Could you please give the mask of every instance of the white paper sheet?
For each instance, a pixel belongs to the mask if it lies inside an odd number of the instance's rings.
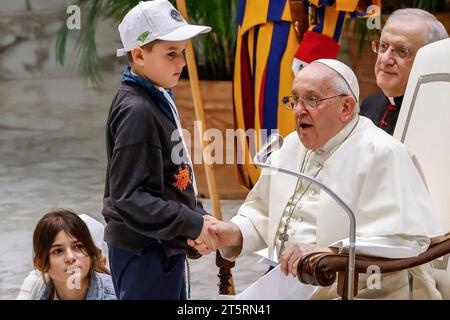
[[[278,265],[277,255],[276,254],[275,255],[276,251],[274,251],[273,259],[270,259],[269,256],[268,252],[268,248],[266,248],[259,251],[252,253],[254,255],[260,258],[261,259],[257,262],[261,263],[266,264],[270,266],[275,267]]]
[[[302,284],[298,279],[298,278],[291,275],[286,276],[281,272],[280,265],[278,266],[266,274],[261,278],[235,297],[236,300],[305,300],[310,298],[319,287]]]

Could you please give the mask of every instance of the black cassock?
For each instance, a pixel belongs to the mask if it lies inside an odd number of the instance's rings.
[[[388,98],[381,92],[370,95],[365,98],[362,103],[360,107],[360,115],[364,116],[372,120],[374,124],[382,129],[391,135],[393,135],[394,131],[396,125],[402,102],[403,96],[394,98],[395,105],[391,104]]]

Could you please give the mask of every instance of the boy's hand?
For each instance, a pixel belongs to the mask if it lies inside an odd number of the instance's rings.
[[[198,238],[194,240],[188,239],[187,243],[192,247],[202,254],[208,254],[212,252],[217,250],[218,246],[218,240],[217,236],[209,231],[209,227],[214,223],[218,221],[215,217],[208,215],[203,215],[204,221],[202,229],[200,234]]]

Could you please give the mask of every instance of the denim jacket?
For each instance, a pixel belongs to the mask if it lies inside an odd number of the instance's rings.
[[[91,275],[89,288],[85,298],[85,300],[117,300],[113,285],[111,276],[106,274],[94,272]],[[52,300],[47,290],[43,287],[40,293],[40,300]]]

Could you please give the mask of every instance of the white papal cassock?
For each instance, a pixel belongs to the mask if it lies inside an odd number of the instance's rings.
[[[356,117],[321,148],[315,151],[306,150],[295,131],[287,136],[281,149],[273,153],[269,159],[271,164],[315,176],[338,194],[356,215],[356,253],[391,258],[399,258],[416,256],[429,248],[430,238],[441,234],[436,213],[421,175],[405,146],[378,128],[367,117]],[[268,247],[270,255],[280,246],[279,235],[284,229],[287,217],[295,204],[287,230],[289,238],[284,248],[289,248],[296,243],[304,243],[345,248],[348,238],[349,224],[348,216],[334,200],[319,188],[304,181],[297,185],[297,178],[278,172],[265,170],[239,210],[231,221],[239,226],[243,236],[242,252],[230,247],[221,250],[224,257],[231,260]],[[440,295],[431,276],[432,267],[428,264],[407,270],[383,275],[380,289],[368,289],[366,285],[367,275],[359,275],[359,298],[419,299],[439,299]],[[312,298],[328,299],[337,297],[336,284],[330,287],[321,288]],[[305,194],[297,201],[306,188]]]

